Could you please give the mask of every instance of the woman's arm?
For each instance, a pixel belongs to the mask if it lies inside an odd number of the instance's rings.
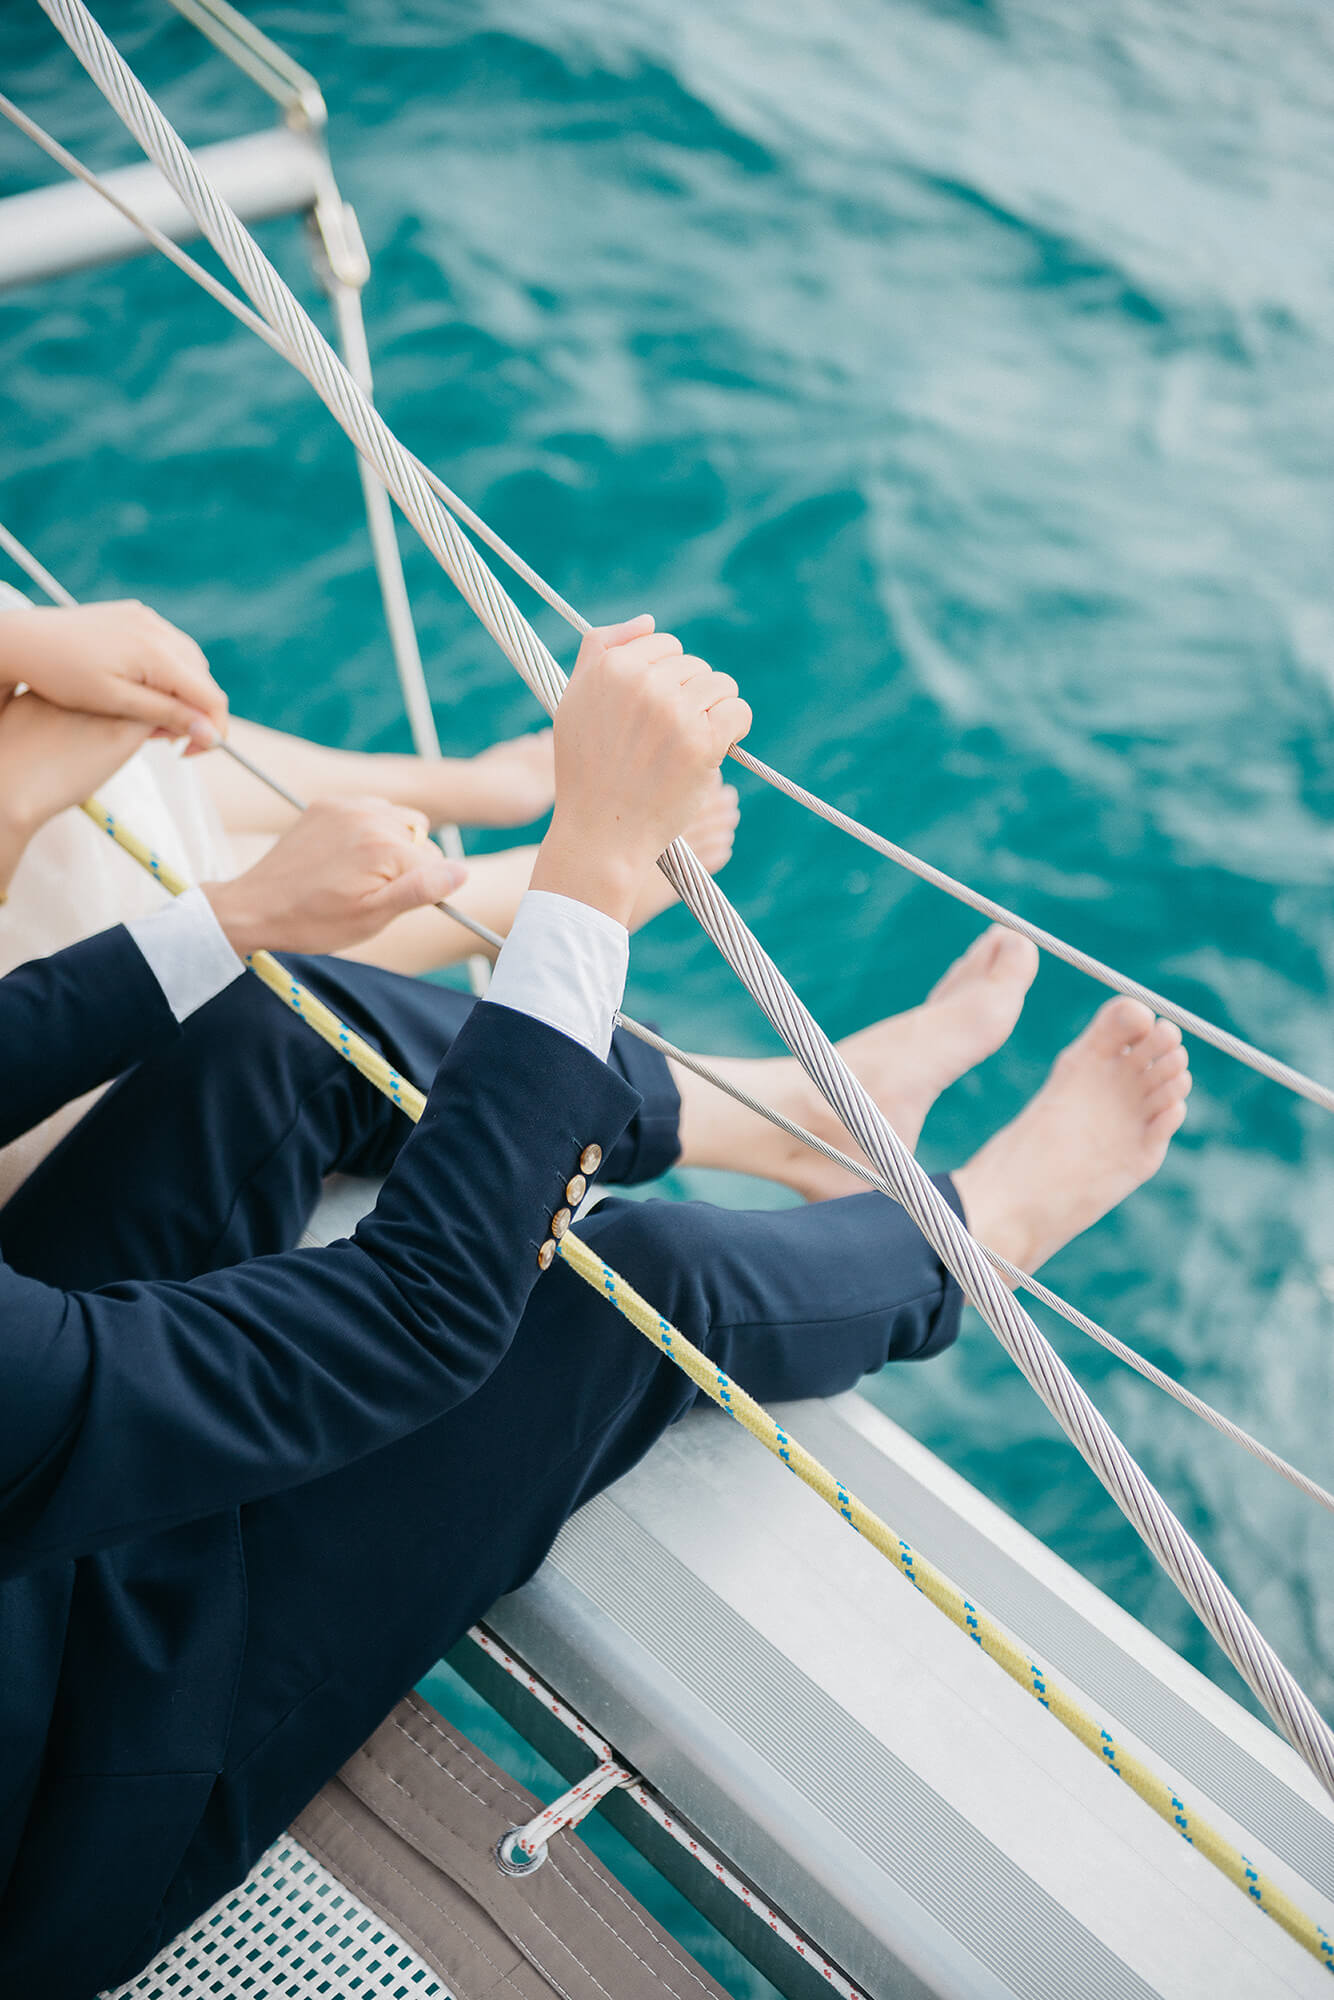
[[[162,735],[188,738],[193,749],[209,748],[227,728],[227,703],[197,643],[141,603],[128,601],[73,607],[0,608],[0,692],[7,694],[23,683],[56,707],[140,722]]]
[[[96,791],[151,735],[185,736],[193,748],[209,746],[226,727],[226,700],[195,643],[141,604],[131,602],[66,608],[0,606],[0,899],[4,896],[30,840],[47,820]]]
[[[0,895],[6,893],[28,844],[46,821],[90,795],[126,762],[153,731],[150,723],[66,710],[52,705],[33,691],[0,698]]]
[[[335,750],[252,722],[233,719],[227,738],[303,800],[373,794],[423,812],[432,826],[449,822],[482,827],[517,826],[539,818],[551,807],[554,789],[551,731],[543,730],[502,742],[472,758],[425,759],[413,756]],[[200,770],[229,833],[256,834],[280,831],[290,823],[290,808],[240,766],[221,754],[206,758]]]

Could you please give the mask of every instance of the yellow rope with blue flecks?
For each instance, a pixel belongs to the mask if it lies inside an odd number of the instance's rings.
[[[558,1243],[557,1252],[577,1275],[601,1294],[705,1393],[880,1552],[924,1596],[1184,1838],[1329,1971],[1334,1972],[1334,1939],[1210,1823],[1197,1815],[1151,1767],[1126,1749],[995,1621],[849,1491],[839,1479],[783,1429],[768,1412],[657,1311],[571,1229]],[[416,1123],[425,1109],[426,1096],[266,951],[247,958],[248,967],[314,1031]],[[174,896],[191,886],[94,797],[83,804],[85,813]]]

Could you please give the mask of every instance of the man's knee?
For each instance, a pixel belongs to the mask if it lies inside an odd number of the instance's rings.
[[[634,1201],[610,1197],[599,1204],[579,1226],[579,1233],[608,1265],[631,1284],[652,1307],[698,1343],[707,1335],[711,1316],[707,1278],[718,1222],[728,1212],[697,1203],[676,1203],[664,1200]]]
[[[288,1024],[299,1026],[295,1016],[259,978],[245,974],[233,980],[203,1006],[190,1015],[182,1026],[186,1038],[242,1046],[256,1036],[289,1031]]]
[[[178,1048],[184,1061],[198,1072],[203,1068],[215,1079],[289,1074],[296,1064],[307,1088],[313,1076],[336,1068],[342,1059],[312,1031],[309,1025],[258,978],[247,975],[239,977],[186,1019]]]

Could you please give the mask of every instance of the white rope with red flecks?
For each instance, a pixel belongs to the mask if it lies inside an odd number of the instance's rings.
[[[698,1833],[686,1826],[651,1786],[618,1762],[610,1745],[530,1669],[481,1626],[475,1626],[466,1635],[505,1674],[523,1685],[532,1697],[568,1731],[588,1746],[599,1760],[599,1771],[613,1769],[626,1773],[620,1786],[648,1817],[789,1948],[813,1967],[841,2000],[869,2000],[810,1939],[736,1874]],[[565,1799],[555,1801],[550,1812],[563,1807]],[[528,1832],[539,1823],[535,1820],[519,1831]],[[618,1788],[608,1783],[606,1791]]]
[[[1143,1377],[1330,1512],[1334,1512],[1334,1493],[1275,1451],[1031,1275],[988,1248],[989,1260],[1009,1282],[1026,1290]],[[682,1049],[621,1010],[616,1014],[616,1024],[675,1063],[680,1064],[805,1146],[893,1198],[893,1190],[866,1162],[855,1159],[746,1090],[706,1060]],[[72,608],[77,600],[1,521],[0,546],[55,602]],[[234,745],[224,742],[218,746],[297,812],[306,811],[306,802]],[[453,905],[443,902],[436,906],[447,918],[499,950],[505,937]]]
[[[996,1272],[774,964],[685,843],[677,840],[658,864],[802,1065],[1095,1473],[1288,1739],[1334,1798],[1334,1732]],[[554,658],[443,506],[419,465],[378,414],[233,211],[203,175],[179,137],[80,0],[41,0],[41,5],[119,115],[157,165],[297,366],[369,462],[476,613],[549,713],[554,711],[566,681]],[[1334,1109],[1334,1093],[1290,1073],[1278,1079]],[[1268,1074],[1287,1068],[1242,1045],[1232,1052]]]

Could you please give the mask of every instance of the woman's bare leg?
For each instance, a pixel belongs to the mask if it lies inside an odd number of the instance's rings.
[[[415,756],[338,750],[235,717],[229,726],[229,741],[303,800],[374,796],[421,810],[434,825],[450,822],[489,827],[521,826],[539,818],[549,809],[555,792],[551,730],[543,729],[493,745],[475,757],[427,759]],[[196,767],[230,834],[277,834],[290,823],[290,807],[227,755],[216,752],[200,760]]]

